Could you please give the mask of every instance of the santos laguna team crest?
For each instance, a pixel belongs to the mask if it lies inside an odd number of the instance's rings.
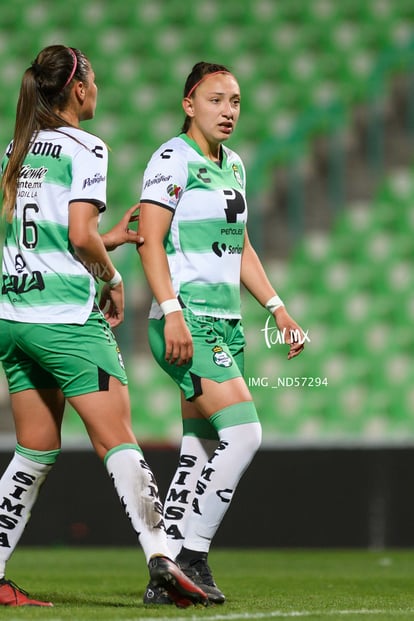
[[[242,187],[243,187],[243,182],[240,173],[238,165],[234,164],[232,166],[232,171],[233,169],[234,176],[238,184]]]
[[[227,368],[231,366],[233,362],[231,358],[221,347],[217,345],[217,346],[213,347],[212,352],[213,350],[213,360],[216,365]]]

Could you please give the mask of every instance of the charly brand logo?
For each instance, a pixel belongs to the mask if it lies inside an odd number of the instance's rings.
[[[98,159],[103,159],[104,150],[102,146],[101,145],[97,145],[92,148],[91,151]]]
[[[272,318],[270,314],[266,321],[265,327],[260,330],[264,333],[265,342],[267,347],[270,348],[274,345],[280,344],[281,345],[289,343],[298,343],[302,345],[307,342],[311,342],[309,335],[309,331],[305,331],[300,329],[294,329],[288,330],[284,327],[281,331],[276,327],[268,325]]]
[[[198,179],[207,184],[211,183],[211,179],[208,175],[207,177],[207,168],[203,167],[200,167],[197,176]]]

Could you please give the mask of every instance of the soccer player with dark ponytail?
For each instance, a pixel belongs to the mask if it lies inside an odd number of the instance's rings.
[[[91,63],[79,49],[54,44],[42,50],[24,74],[17,106],[14,136],[2,162],[3,209],[7,222],[2,269],[2,288],[0,294],[0,357],[8,382],[17,440],[14,456],[0,480],[0,606],[52,606],[50,602],[33,599],[5,576],[6,563],[18,544],[41,487],[61,451],[61,426],[66,401],[72,405],[84,423],[94,449],[105,465],[144,552],[151,580],[166,589],[173,601],[180,607],[207,600],[203,591],[192,583],[171,559],[163,519],[163,511],[154,477],[146,462],[132,430],[127,379],[121,355],[111,329],[122,322],[124,314],[124,291],[122,278],[106,251],[126,242],[141,243],[140,237],[128,229],[128,220],[133,217],[133,207],[115,228],[101,236],[98,231],[99,219],[106,206],[107,147],[101,139],[81,129],[80,122],[94,117],[97,100],[97,88]],[[96,286],[97,280],[102,282],[100,298]]]
[[[224,144],[233,134],[239,119],[241,96],[237,78],[223,65],[201,62],[194,66],[186,81],[182,101],[185,117],[181,134],[169,140],[156,150],[145,171],[141,196],[139,229],[145,240],[139,251],[145,272],[154,297],[149,320],[149,341],[155,359],[180,388],[183,434],[179,464],[166,497],[164,517],[171,547],[181,568],[207,593],[211,602],[222,604],[226,598],[216,584],[208,563],[208,554],[214,536],[231,502],[241,477],[252,460],[261,443],[261,425],[251,394],[243,377],[245,340],[241,320],[240,287],[241,283],[273,316],[278,329],[297,336],[302,333],[269,281],[259,258],[250,243],[247,230],[246,177],[244,165],[238,154]],[[149,584],[143,601],[168,604],[169,599],[161,589]],[[288,340],[290,360],[304,349],[300,338]]]

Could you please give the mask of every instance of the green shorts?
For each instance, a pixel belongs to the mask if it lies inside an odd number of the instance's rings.
[[[60,388],[66,397],[75,396],[108,389],[110,375],[114,376],[123,384],[127,384],[127,378],[119,349],[109,324],[100,312],[92,312],[85,325],[71,324],[36,324],[16,322],[0,318],[0,358],[8,381],[10,393],[31,389]]]
[[[165,359],[164,319],[149,319],[149,342],[154,358],[183,391],[185,398],[189,400],[202,394],[201,383],[202,378],[210,379],[220,383],[234,378],[243,376],[244,368],[244,353],[245,339],[243,330],[240,320],[234,319],[217,319],[213,317],[195,315],[188,311],[184,310],[184,316],[188,327],[192,335],[194,352],[192,360],[186,365],[178,366],[174,364],[169,364]]]

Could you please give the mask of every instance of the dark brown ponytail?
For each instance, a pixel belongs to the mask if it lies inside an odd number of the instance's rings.
[[[16,111],[16,117],[12,147],[8,162],[2,176],[1,187],[3,194],[3,214],[11,221],[16,198],[17,185],[21,167],[26,156],[31,142],[39,130],[56,128],[67,124],[58,113],[66,108],[69,99],[71,82],[75,79],[87,82],[90,64],[87,59],[79,50],[61,45],[53,45],[43,49],[23,75]]]

